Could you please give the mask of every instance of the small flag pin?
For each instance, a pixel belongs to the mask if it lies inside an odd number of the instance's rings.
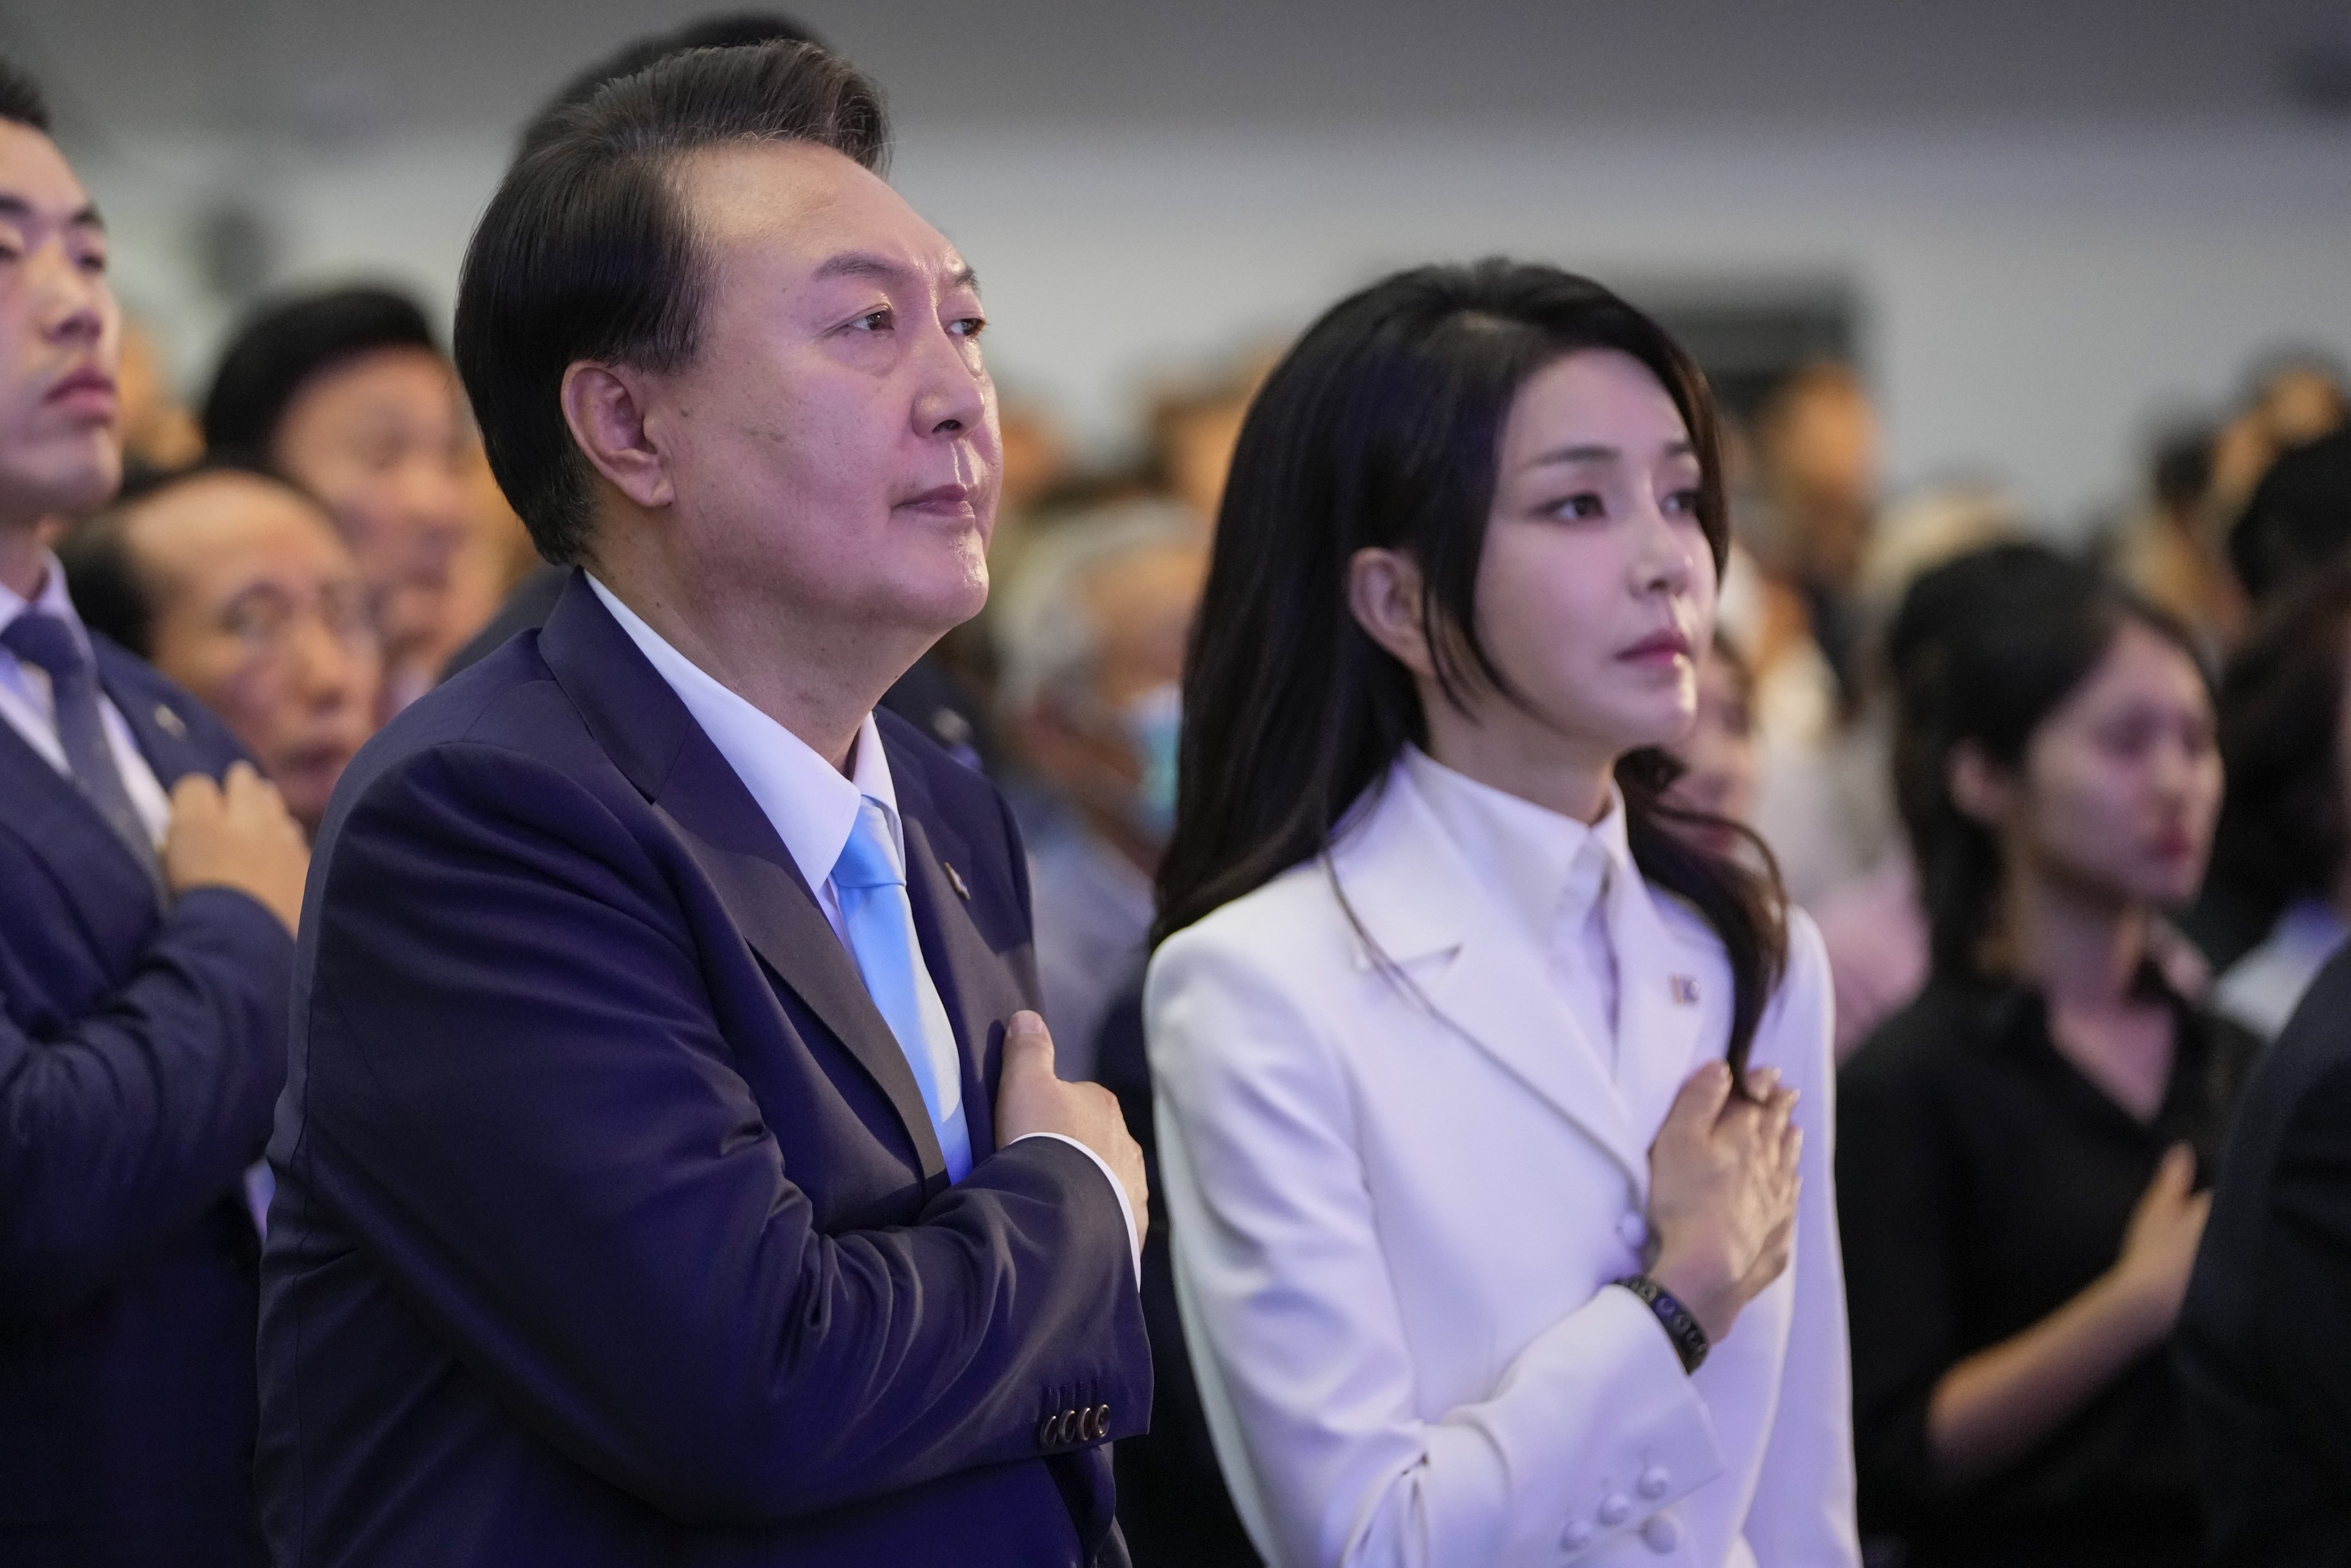
[[[951,863],[942,861],[941,864],[955,892],[966,902],[970,902],[971,893],[963,877]]]
[[[187,738],[186,726],[181,716],[167,705],[159,703],[153,712],[154,721],[162,730],[175,739],[183,740]]]
[[[1691,976],[1675,975],[1670,977],[1670,987],[1673,998],[1677,1005],[1688,1006],[1697,1004],[1698,1000],[1698,989],[1697,980]]]

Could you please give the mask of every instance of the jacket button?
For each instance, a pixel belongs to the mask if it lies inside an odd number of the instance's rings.
[[[1611,1492],[1603,1500],[1598,1511],[1598,1519],[1602,1524],[1612,1528],[1622,1524],[1631,1516],[1633,1506],[1631,1500],[1622,1493]]]
[[[1579,1552],[1591,1545],[1596,1532],[1593,1524],[1588,1521],[1580,1518],[1570,1521],[1562,1531],[1560,1544],[1569,1552]]]
[[[1092,1437],[1096,1439],[1106,1437],[1112,1416],[1112,1407],[1105,1403],[1097,1406],[1092,1413],[1093,1422]]]
[[[1669,1471],[1662,1466],[1652,1466],[1643,1472],[1637,1480],[1637,1490],[1644,1499],[1655,1500],[1663,1498],[1671,1489],[1671,1477]]]
[[[1038,1443],[1040,1448],[1049,1449],[1056,1446],[1056,1433],[1059,1422],[1058,1416],[1049,1414],[1042,1421],[1038,1431]]]
[[[1637,1253],[1646,1246],[1649,1236],[1649,1228],[1644,1216],[1636,1212],[1629,1212],[1620,1218],[1616,1227],[1617,1234],[1626,1248]]]
[[[1653,1552],[1661,1554],[1672,1552],[1679,1543],[1680,1533],[1677,1522],[1668,1515],[1661,1513],[1649,1518],[1642,1527],[1641,1535],[1644,1542]]]

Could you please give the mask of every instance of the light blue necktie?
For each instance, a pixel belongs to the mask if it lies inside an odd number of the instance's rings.
[[[870,796],[862,797],[859,815],[831,874],[849,946],[869,993],[908,1061],[937,1136],[950,1181],[960,1181],[973,1164],[962,1093],[959,1056],[946,1012],[921,956],[896,831],[888,808]]]

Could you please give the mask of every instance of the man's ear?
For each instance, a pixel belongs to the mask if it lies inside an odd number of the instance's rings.
[[[2015,789],[2011,774],[1992,761],[1976,743],[1963,740],[1953,747],[1948,761],[1947,783],[1953,803],[1963,815],[1988,830],[1997,831],[2004,825],[2013,807]]]
[[[574,440],[598,472],[639,507],[649,509],[666,506],[674,499],[674,489],[663,455],[655,446],[647,429],[643,395],[646,390],[643,375],[628,368],[577,361],[566,369],[559,390],[560,408]]]
[[[1355,621],[1374,641],[1420,678],[1434,679],[1436,673],[1423,616],[1424,577],[1418,563],[1408,555],[1381,547],[1364,547],[1350,557],[1347,586],[1349,608]]]

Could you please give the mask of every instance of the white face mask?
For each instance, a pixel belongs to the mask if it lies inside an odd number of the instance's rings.
[[[1135,828],[1160,844],[1172,833],[1176,807],[1182,702],[1180,687],[1171,681],[1146,689],[1122,704],[1119,716],[1143,771],[1125,814]]]

